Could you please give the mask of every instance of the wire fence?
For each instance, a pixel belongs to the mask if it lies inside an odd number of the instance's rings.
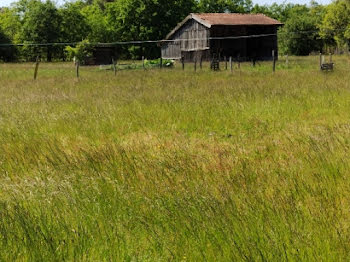
[[[280,36],[287,35],[290,39],[301,34],[312,34],[310,33],[326,34],[344,32],[348,30],[348,28],[339,28],[337,29],[333,29],[311,30],[302,30],[289,32],[281,31],[279,33],[263,34],[250,35],[240,36],[227,36],[219,37],[199,38],[175,39],[144,40],[120,41],[104,43],[103,42],[99,42],[85,43],[86,45],[101,46],[130,45],[133,45],[153,43],[168,43],[180,41],[192,41],[215,40],[222,40],[256,38],[271,36]],[[0,43],[0,47],[8,47],[15,46],[13,47],[28,46],[67,46],[76,45],[81,42],[54,42],[42,43],[24,42],[22,43]],[[189,30],[184,30],[184,32],[189,32]],[[198,32],[204,30],[197,30]]]
[[[128,45],[133,45],[146,44],[155,43],[159,44],[164,43],[178,42],[189,41],[189,42],[193,41],[216,40],[232,40],[241,39],[256,38],[260,38],[272,36],[278,36],[278,34],[258,34],[256,35],[234,36],[213,37],[203,38],[190,38],[182,39],[148,40],[126,41],[115,42],[103,43],[99,42],[93,43],[85,43],[85,45],[98,46],[105,47],[105,46]],[[39,46],[37,47],[44,46],[63,46],[76,45],[81,42],[65,42],[43,43],[32,43],[28,42],[26,43],[6,43],[0,44],[0,47],[19,46]]]
[[[270,61],[245,62],[238,62],[229,57],[225,57],[217,63],[216,69],[212,66],[212,61],[199,63],[200,62],[188,62],[176,61],[166,66],[164,61],[159,60],[159,63],[147,64],[147,60],[121,60],[110,65],[92,66],[86,66],[82,67],[79,63],[67,62],[58,62],[50,63],[37,61],[34,63],[4,63],[0,64],[0,82],[12,79],[19,79],[28,80],[32,79],[37,80],[51,78],[55,79],[58,77],[82,79],[90,79],[92,75],[97,75],[109,77],[114,75],[118,80],[118,75],[126,73],[138,75],[137,74],[157,72],[172,73],[184,73],[190,77],[196,74],[216,74],[221,77],[225,74],[231,75],[262,74],[275,74],[279,75],[287,73],[295,73],[308,71],[314,73],[320,72],[325,73],[332,72],[344,74],[350,72],[350,58],[345,55],[339,55],[335,56],[328,54],[320,55],[312,55],[304,57],[298,57],[285,55],[281,55],[278,60]]]
[[[109,63],[101,62],[97,64],[111,64],[112,59],[116,60],[127,59],[140,59],[144,57],[153,59],[158,58],[162,58],[162,54],[161,47],[167,44],[177,43],[181,46],[196,46],[195,42],[207,41],[208,44],[211,41],[219,41],[222,43],[238,40],[243,40],[264,38],[271,37],[276,38],[282,35],[288,34],[288,38],[292,38],[297,35],[304,34],[320,33],[320,31],[309,31],[285,32],[281,31],[277,33],[259,34],[224,36],[212,36],[204,38],[200,38],[196,37],[192,38],[177,39],[147,40],[120,41],[112,42],[61,42],[39,43],[28,42],[20,43],[0,43],[0,52],[5,53],[2,60],[7,62],[16,60],[20,62],[32,61],[36,61],[39,56],[39,60],[56,61],[65,61],[70,60],[64,47],[73,46],[80,44],[95,48],[108,48],[112,49],[108,56]],[[233,55],[232,60],[236,62],[240,60],[242,61],[253,60],[262,60],[253,56],[247,56]],[[223,60],[225,55],[211,52],[209,60],[218,59]],[[80,61],[80,65],[92,65],[97,62],[87,58],[86,61]],[[323,30],[324,33],[335,32],[341,32],[346,29],[336,29],[332,30]],[[200,63],[202,58],[197,56],[191,57],[192,61]],[[135,67],[133,63],[128,63],[123,66],[130,69]],[[269,55],[263,59],[273,60],[273,56]],[[157,67],[153,64],[148,64],[147,67]],[[278,58],[278,51],[274,49],[275,54]],[[18,57],[13,59],[10,54]],[[184,50],[187,51],[197,51],[195,50]],[[226,54],[228,60],[230,56]],[[160,62],[157,65],[162,66]],[[214,57],[222,55],[220,57]]]
[[[280,34],[275,33],[271,34],[265,34],[217,37],[214,36],[206,38],[194,38],[159,40],[133,41],[102,43],[83,43],[86,45],[97,47],[111,47],[116,48],[113,53],[106,53],[102,56],[109,62],[92,68],[99,71],[107,71],[112,70],[116,76],[118,71],[131,70],[144,70],[168,68],[175,70],[192,71],[196,72],[208,69],[214,71],[229,71],[233,73],[236,71],[250,71],[254,72],[263,71],[270,71],[275,72],[279,70],[298,70],[304,68],[323,71],[343,70],[344,67],[337,67],[337,63],[334,63],[332,55],[328,56],[317,54],[311,58],[305,60],[287,55],[279,55],[277,49],[272,50],[272,54],[268,58],[269,61],[261,61],[252,57],[245,57],[215,54],[211,53],[210,59],[204,59],[200,56],[196,56],[189,60],[181,59],[175,61],[162,58],[161,51],[162,45],[169,43],[194,42],[202,41],[206,40],[211,41],[226,41],[252,39],[271,37],[276,37]],[[34,73],[34,79],[37,79],[40,74],[39,64],[42,63],[41,55],[45,52],[49,52],[49,48],[61,47],[60,56],[56,61],[62,60],[65,61],[65,55],[63,52],[63,46],[76,46],[80,42],[61,42],[59,43],[19,43],[15,44],[7,43],[0,44],[0,48],[26,48],[30,47],[35,48],[29,60],[35,60]],[[81,61],[74,61],[74,71],[77,78],[81,76],[82,65],[95,65],[95,60],[91,63],[85,60],[85,64]],[[118,54],[124,51],[118,47],[130,49],[135,53],[134,59],[123,60]],[[159,59],[147,59],[147,50],[158,49]],[[311,33],[317,31],[301,31],[296,33]],[[341,63],[343,65],[349,63]]]

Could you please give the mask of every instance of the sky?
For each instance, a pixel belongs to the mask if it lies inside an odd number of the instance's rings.
[[[274,2],[281,4],[285,2],[285,0],[274,0],[270,1],[266,0],[253,0],[253,3],[256,4],[264,5],[265,4],[271,4]],[[289,0],[291,1],[286,1],[289,2],[297,4],[307,4],[311,1],[307,0],[293,0],[295,1]],[[15,0],[0,0],[0,6],[7,6],[11,4]],[[331,2],[331,0],[317,0],[318,3],[323,4],[327,4]],[[56,2],[60,4],[64,2],[64,0],[53,0]]]

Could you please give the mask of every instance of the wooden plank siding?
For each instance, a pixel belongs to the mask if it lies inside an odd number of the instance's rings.
[[[236,60],[238,56],[242,61],[257,60],[272,60],[272,50],[275,50],[276,58],[278,53],[277,38],[276,33],[277,35],[277,27],[273,25],[263,26],[259,25],[249,26],[214,26],[210,29],[212,37],[224,37],[258,35],[269,35],[269,36],[235,39],[214,39],[210,41],[210,47],[211,53],[220,54],[221,57],[232,57]]]
[[[184,24],[171,38],[169,42],[164,43],[162,47],[162,57],[165,59],[179,59],[187,52],[202,51],[209,50],[209,37],[210,33],[209,29],[204,26],[193,19],[191,19]]]

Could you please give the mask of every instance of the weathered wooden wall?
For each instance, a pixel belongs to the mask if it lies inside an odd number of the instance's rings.
[[[221,58],[228,57],[238,58],[242,61],[255,60],[272,60],[272,50],[275,50],[276,58],[278,55],[277,36],[273,35],[277,33],[277,25],[267,26],[263,25],[257,26],[246,26],[242,25],[228,26],[213,26],[209,29],[204,26],[193,19],[191,19],[184,24],[170,39],[176,41],[166,42],[162,47],[162,57],[166,59],[179,59],[183,57],[188,61],[192,61],[201,59],[208,60],[214,55]],[[249,36],[251,35],[271,35],[269,36],[248,38],[232,39],[220,39],[222,37]],[[215,39],[217,36],[219,39]],[[209,39],[210,37],[214,39]]]
[[[177,40],[173,42],[169,42],[165,43],[162,47],[162,57],[166,59],[179,59],[183,56],[186,56],[185,52],[192,52],[196,51],[196,54],[200,54],[200,50],[209,50],[209,36],[210,34],[209,29],[204,26],[196,21],[192,19],[186,23],[174,34],[170,40]]]
[[[116,57],[116,51],[114,47],[95,47],[93,51],[93,55],[91,59],[89,60],[89,64],[100,65],[107,65],[112,63],[112,58],[115,57]]]

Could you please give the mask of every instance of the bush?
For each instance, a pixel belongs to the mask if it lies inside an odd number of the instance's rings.
[[[89,41],[87,40],[83,40],[82,42],[78,43],[76,47],[67,46],[65,49],[66,55],[69,60],[73,60],[74,58],[74,57],[79,61],[84,64],[85,59],[92,56],[92,51],[93,49]]]

